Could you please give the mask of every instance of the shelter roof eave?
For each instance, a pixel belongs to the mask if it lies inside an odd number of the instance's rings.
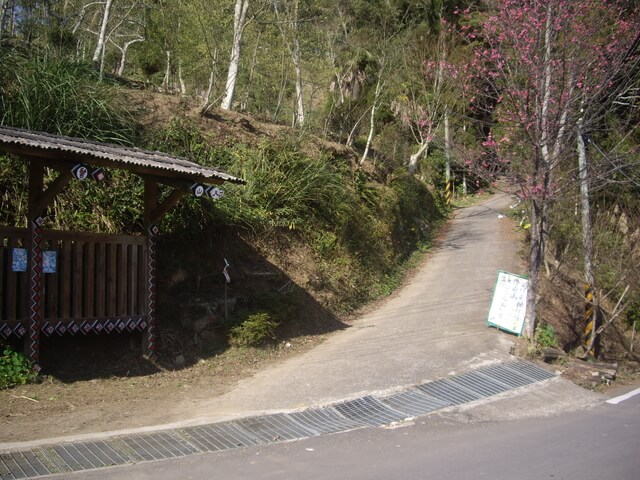
[[[169,178],[176,180],[185,180],[207,184],[219,184],[226,182],[244,185],[245,181],[214,168],[203,166],[184,158],[170,155],[164,153],[114,145],[82,139],[9,127],[0,126],[0,151],[15,154],[26,159],[38,159],[53,161],[69,161],[87,164],[96,167],[124,169],[143,176],[148,175]]]

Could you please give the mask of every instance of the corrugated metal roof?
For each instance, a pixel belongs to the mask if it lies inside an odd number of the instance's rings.
[[[100,166],[113,167],[125,169],[138,173],[154,173],[158,175],[179,178],[186,178],[204,183],[218,183],[222,181],[243,184],[243,180],[213,168],[202,166],[186,159],[159,152],[147,151],[140,149],[119,146],[75,138],[2,126],[0,126],[0,150],[20,154],[28,153],[33,156],[58,160],[65,160],[65,154],[73,160],[82,158],[84,162]]]

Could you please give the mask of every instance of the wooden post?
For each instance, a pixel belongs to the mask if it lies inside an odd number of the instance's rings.
[[[29,358],[33,361],[35,369],[39,371],[40,349],[40,330],[44,296],[43,287],[42,258],[42,228],[43,222],[41,206],[41,200],[44,184],[44,165],[40,162],[32,161],[30,166],[29,181],[29,227],[30,231],[29,248],[29,308],[28,331],[25,341],[25,351]]]
[[[144,221],[147,234],[147,250],[146,254],[147,278],[147,323],[143,338],[143,356],[151,360],[155,360],[156,352],[156,249],[156,245],[159,229],[157,224],[163,215],[181,199],[185,192],[181,190],[174,190],[160,203],[158,199],[158,182],[156,178],[144,177],[145,188],[144,195]]]
[[[147,305],[147,325],[143,335],[142,344],[143,356],[148,359],[153,361],[156,357],[156,320],[155,316],[156,302],[156,239],[159,232],[158,226],[154,222],[154,214],[158,207],[158,185],[155,181],[145,178],[144,203],[144,218],[145,228],[147,235],[146,264],[146,286],[147,296],[146,301]]]

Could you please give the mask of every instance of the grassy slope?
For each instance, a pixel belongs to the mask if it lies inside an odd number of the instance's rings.
[[[179,354],[194,357],[221,352],[227,348],[231,328],[255,313],[264,312],[281,325],[275,332],[279,340],[286,341],[296,337],[319,334],[341,328],[344,315],[392,291],[420,252],[426,248],[442,217],[426,187],[409,178],[400,178],[369,165],[356,170],[357,153],[340,145],[306,134],[295,148],[305,166],[308,158],[321,160],[337,165],[344,185],[337,186],[350,194],[344,199],[351,207],[324,216],[324,211],[311,211],[318,219],[299,219],[291,225],[228,225],[229,217],[215,215],[202,222],[197,219],[178,225],[169,221],[164,230],[174,230],[162,240],[159,264],[159,285],[161,338],[168,360]],[[291,137],[299,135],[287,127],[261,122],[244,114],[213,110],[202,116],[198,108],[177,97],[141,92],[130,92],[128,102],[136,110],[146,138],[155,137],[152,147],[171,150],[175,148],[174,136],[185,137],[184,129],[197,129],[198,133],[183,145],[203,142],[215,151],[229,150],[239,157],[259,153],[267,156],[267,168],[275,168],[274,163],[280,161],[278,147],[289,148]],[[244,170],[250,185],[229,194],[247,201],[247,192],[257,188],[252,182],[275,182],[274,177],[256,177]],[[232,280],[225,293],[231,299],[225,316],[224,302],[225,290],[222,273],[225,258],[229,261]],[[289,170],[298,164],[282,166],[285,177],[294,174]],[[234,202],[218,208],[244,208]],[[249,172],[256,163],[243,163]],[[262,192],[274,185],[259,185]],[[175,216],[193,215],[178,210]],[[191,346],[192,332],[197,345]]]

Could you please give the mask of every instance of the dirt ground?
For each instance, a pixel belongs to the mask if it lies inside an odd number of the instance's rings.
[[[306,324],[281,336],[284,340],[262,349],[241,349],[223,345],[216,349],[189,348],[190,335],[179,327],[161,330],[159,341],[162,354],[155,365],[140,358],[140,337],[96,336],[42,339],[41,360],[45,368],[42,382],[0,391],[0,442],[14,442],[139,427],[170,422],[167,412],[177,404],[186,405],[223,394],[233,388],[238,381],[269,365],[308,349],[322,341],[326,333],[342,327],[342,320],[332,316],[309,294],[303,299]],[[238,143],[254,144],[264,138],[274,138],[287,128],[241,114],[213,109],[202,114],[198,105],[175,96],[132,90],[126,101],[142,126],[165,127],[174,116],[190,118],[208,132],[210,141],[215,144]],[[233,266],[234,280],[241,280],[247,289],[261,289],[266,281],[306,285],[310,270],[304,261],[307,254],[295,245],[278,246],[272,251],[276,258],[269,259],[265,252],[254,252],[242,239],[225,239],[225,247],[205,263],[201,258],[189,265],[171,265],[171,257],[158,268],[175,267],[175,271],[160,272],[159,282],[176,283],[174,277],[179,277],[183,288],[201,289],[200,275],[184,278],[182,271],[218,270],[223,254],[237,259]],[[311,150],[330,150],[347,157],[353,154],[346,147],[317,138],[306,146]],[[161,285],[169,299],[179,295],[172,285]],[[174,313],[179,307],[179,301],[158,306]],[[211,286],[202,281],[202,289]],[[242,296],[243,292],[237,291],[233,294]]]
[[[222,328],[215,325],[201,333],[201,343],[194,344],[193,333],[173,317],[181,314],[180,291],[193,289],[196,282],[201,283],[196,275],[186,275],[179,285],[166,286],[174,272],[170,269],[160,276],[158,351],[158,360],[153,363],[141,358],[141,334],[71,336],[42,338],[41,345],[42,382],[0,391],[0,442],[14,442],[134,428],[178,421],[167,414],[178,404],[188,411],[188,406],[223,394],[234,388],[237,382],[263,368],[306,350],[323,341],[326,335],[345,326],[344,319],[337,319],[320,305],[314,297],[297,288],[298,308],[305,314],[279,331],[279,341],[260,348],[242,348],[229,346]],[[232,284],[230,290],[235,298],[246,298],[260,291],[273,291],[286,279],[295,284],[303,283],[308,266],[294,245],[287,248],[296,267],[282,265],[283,259],[273,258],[268,259],[249,249],[244,242],[236,241],[230,258],[235,258],[233,276],[239,281]],[[192,270],[191,265],[183,264],[178,269]],[[251,275],[257,269],[270,275]],[[211,267],[202,264],[204,270]]]
[[[188,405],[223,394],[231,389],[241,379],[249,376],[259,369],[305,350],[322,341],[323,336],[307,336],[263,349],[230,349],[220,355],[198,360],[193,364],[182,368],[164,368],[150,363],[140,358],[137,341],[130,342],[125,338],[114,336],[107,348],[95,349],[95,338],[81,345],[76,341],[74,351],[65,353],[73,358],[73,362],[58,363],[57,376],[45,376],[42,383],[20,386],[0,392],[0,442],[13,442],[140,427],[171,422],[167,414],[176,404]]]

